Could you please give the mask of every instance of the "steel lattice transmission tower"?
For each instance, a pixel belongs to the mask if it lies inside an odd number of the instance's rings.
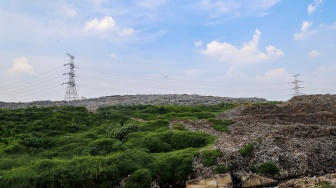
[[[294,77],[294,81],[291,83],[295,85],[294,86],[292,89],[295,91],[294,96],[298,96],[304,94],[300,92],[300,88],[304,88],[299,86],[299,82],[303,82],[301,81],[300,81],[296,78],[301,74],[298,74],[296,75],[291,76]]]
[[[67,89],[64,100],[67,101],[78,100],[78,96],[75,81],[75,68],[74,61],[75,57],[68,53],[67,54],[70,58],[70,63],[65,64],[64,66],[69,66],[69,72],[62,75],[68,75],[69,81],[65,83],[61,84],[67,84]]]

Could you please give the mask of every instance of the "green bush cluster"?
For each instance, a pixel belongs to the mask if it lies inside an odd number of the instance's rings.
[[[152,180],[151,173],[149,169],[139,169],[132,173],[125,181],[125,188],[148,188],[151,186]]]
[[[59,107],[15,109],[0,109],[0,187],[115,187],[120,180],[125,179],[126,187],[147,187],[150,181],[155,180],[159,181],[161,187],[168,187],[179,182],[184,182],[192,171],[192,157],[198,153],[200,149],[214,142],[215,137],[199,132],[190,132],[183,129],[169,130],[168,123],[170,119],[181,119],[188,118],[192,119],[213,118],[216,113],[235,106],[231,104],[222,104],[213,106],[156,106],[146,105],[101,107],[96,113],[88,112],[86,108],[69,106]],[[137,117],[147,121],[138,121]]]
[[[215,166],[214,171],[218,174],[222,174],[227,173],[230,169],[231,168],[227,166],[222,164],[217,165]]]
[[[107,134],[110,138],[111,137],[121,140],[128,134],[133,132],[137,132],[139,130],[138,125],[138,124],[133,122],[125,125],[118,124],[120,125],[113,126],[110,126],[108,130],[107,129]]]
[[[251,170],[258,173],[266,174],[270,174],[274,175],[279,173],[280,171],[279,167],[274,163],[272,162],[266,162],[261,164],[256,167],[252,167],[252,169]]]
[[[162,132],[152,133],[146,135],[141,141],[148,150],[153,153],[164,152],[175,150],[183,149],[192,147],[193,148],[197,148],[206,146],[206,145],[212,141],[211,137],[208,136],[203,133],[197,132],[190,132],[186,133],[185,131],[166,131]]]
[[[250,155],[252,153],[253,149],[254,148],[253,143],[248,143],[247,145],[241,148],[240,147],[239,153],[243,156],[245,157],[246,156]]]
[[[202,154],[201,163],[205,166],[212,166],[217,164],[217,159],[222,156],[222,153],[218,150],[204,150]]]

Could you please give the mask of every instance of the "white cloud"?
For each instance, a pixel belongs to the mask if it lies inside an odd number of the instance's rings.
[[[67,15],[68,16],[72,17],[77,15],[77,12],[75,8],[71,6],[65,5],[62,7],[62,13]]]
[[[320,4],[323,3],[323,0],[314,0],[314,2],[313,3],[308,5],[307,9],[307,13],[310,14],[314,13]]]
[[[311,29],[311,27],[313,23],[308,21],[303,21],[301,27],[300,32],[294,34],[294,39],[297,40],[302,40],[311,35],[315,33],[316,31]]]
[[[30,74],[34,74],[34,70],[33,66],[28,63],[28,59],[25,57],[20,57],[22,58],[18,58],[14,59],[11,69],[10,67],[7,72],[9,74],[26,73]]]
[[[203,45],[203,41],[198,41],[194,42],[195,47],[199,47]]]
[[[111,30],[115,29],[116,25],[115,21],[112,17],[108,16],[105,16],[105,17],[99,20],[100,19],[95,18],[85,23],[85,25],[84,30],[88,31],[92,30],[97,31],[102,31]]]
[[[285,70],[287,69],[281,68],[277,68],[269,71],[262,75],[258,75],[256,78],[258,79],[256,80],[269,82],[272,81],[278,81],[285,82],[291,80],[291,75]]]
[[[226,42],[222,43],[215,41],[207,44],[207,48],[200,52],[204,54],[219,60],[219,61],[232,64],[246,64],[255,63],[266,60],[279,58],[285,54],[279,49],[274,46],[270,45],[265,48],[265,52],[261,52],[258,48],[261,33],[259,30],[255,30],[255,33],[252,40],[246,43],[240,48],[238,48]]]
[[[99,35],[97,36],[109,36],[107,35],[102,35],[103,33],[112,32],[118,35],[123,37],[127,37],[133,35],[135,32],[136,31],[132,28],[124,28],[126,29],[120,28],[118,27],[115,20],[110,16],[105,16],[105,17],[101,19],[95,18],[85,23],[84,29],[82,29],[86,32],[93,34],[95,33]]]
[[[312,51],[308,53],[308,57],[315,58],[321,56],[321,52],[314,50],[312,50]]]

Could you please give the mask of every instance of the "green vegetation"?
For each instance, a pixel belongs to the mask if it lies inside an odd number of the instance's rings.
[[[253,143],[249,143],[244,147],[240,148],[239,153],[244,157],[250,155],[253,149]]]
[[[152,180],[151,173],[149,169],[139,169],[132,173],[125,181],[125,188],[145,188],[145,187],[149,188],[152,182]]]
[[[213,143],[215,137],[199,132],[189,132],[180,125],[174,126],[174,130],[169,130],[168,125],[169,120],[176,119],[211,119],[218,113],[236,106],[238,104],[222,104],[213,106],[154,106],[146,105],[101,107],[96,113],[88,112],[86,108],[69,106],[41,108],[34,107],[14,110],[0,109],[0,187],[115,187],[124,177],[126,187],[149,187],[151,180],[158,180],[162,188],[176,183],[185,181],[192,170],[192,158],[199,153],[199,150]],[[214,158],[219,157],[218,151],[206,151],[204,160],[206,164],[215,165]]]
[[[323,181],[319,182],[319,183],[317,188],[336,188],[332,185],[331,184],[331,183],[326,181]]]
[[[277,165],[272,162],[266,162],[259,165],[259,166],[254,168],[255,171],[259,173],[266,174],[272,174],[274,175],[279,173],[280,171],[280,170]]]
[[[220,164],[221,165],[216,165],[214,170],[216,170],[214,171],[218,174],[222,174],[227,173],[230,169],[230,167]]]
[[[217,164],[217,158],[218,158],[222,156],[222,153],[218,150],[204,150],[202,155],[201,162],[204,166],[212,166]]]
[[[207,120],[212,123],[213,127],[216,131],[223,132],[229,132],[228,126],[234,123],[230,120],[219,120],[214,118],[210,118],[210,119]]]

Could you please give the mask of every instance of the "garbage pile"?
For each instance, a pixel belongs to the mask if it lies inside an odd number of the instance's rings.
[[[208,132],[213,135],[217,135],[218,138],[212,148],[221,150],[224,156],[220,158],[219,162],[230,167],[235,174],[253,173],[254,167],[266,162],[272,162],[278,166],[281,171],[277,174],[260,174],[274,179],[282,179],[316,175],[336,172],[336,95],[309,95],[295,97],[284,103],[275,105],[271,104],[267,105],[258,104],[245,106],[240,106],[217,115],[216,118],[224,120],[231,120],[235,123],[229,126],[230,133],[217,133],[206,125],[203,130],[197,123],[181,122],[187,129]],[[253,144],[253,150],[248,155],[244,156],[240,154],[239,150],[249,144]],[[209,177],[208,170],[204,169],[204,174],[201,168],[198,168],[196,177]],[[204,125],[204,121],[199,123]]]

